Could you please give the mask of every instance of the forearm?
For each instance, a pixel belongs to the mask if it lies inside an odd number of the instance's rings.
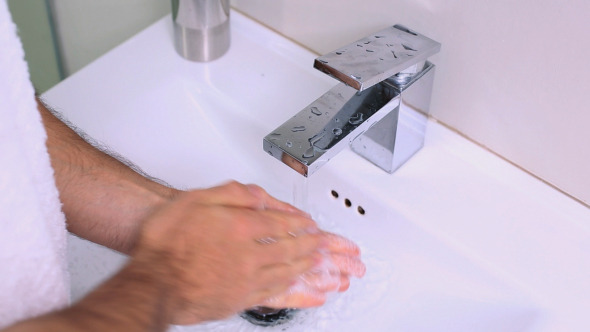
[[[5,332],[31,332],[35,331],[62,332],[89,331],[87,332],[118,331],[142,332],[149,331],[165,331],[170,320],[170,307],[167,295],[167,290],[159,278],[154,276],[154,271],[148,270],[146,264],[140,264],[133,261],[116,275],[91,293],[75,305],[69,308],[31,320],[25,321],[8,328]]]
[[[128,254],[135,242],[141,221],[157,206],[174,196],[176,191],[146,178],[137,173],[116,159],[96,149],[81,138],[72,130],[51,114],[40,102],[39,107],[47,133],[47,146],[67,221],[68,230],[81,237]]]

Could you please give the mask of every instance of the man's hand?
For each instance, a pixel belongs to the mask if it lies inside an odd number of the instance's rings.
[[[320,251],[323,237],[314,222],[303,213],[288,205],[276,200],[257,187],[242,185],[234,182],[224,186],[181,194],[174,202],[166,205],[153,214],[145,223],[137,249],[133,255],[134,263],[146,265],[161,279],[169,291],[173,322],[179,324],[192,324],[205,320],[220,319],[263,302],[284,292],[296,282],[297,276],[307,272],[321,261]]]
[[[132,331],[164,331],[169,323],[193,324],[209,320],[221,319],[261,303],[286,291],[301,275],[321,262],[321,251],[328,247],[315,223],[302,212],[271,197],[258,187],[232,183],[219,187],[182,193],[170,202],[159,205],[144,222],[129,263],[116,275],[73,306],[63,311],[18,324],[7,330],[12,332],[35,331],[104,331],[109,330]]]
[[[350,285],[350,277],[360,278],[364,276],[366,268],[360,259],[360,249],[356,244],[348,239],[332,233],[326,232],[321,232],[323,239],[328,245],[326,249],[322,250],[322,263],[299,276],[296,284],[291,287],[286,291],[275,297],[268,298],[262,305],[266,307],[277,308],[308,308],[323,305],[327,298],[327,294],[331,292],[342,292],[347,290]]]

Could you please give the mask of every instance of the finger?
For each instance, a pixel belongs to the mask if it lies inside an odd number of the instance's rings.
[[[327,297],[326,293],[319,292],[313,291],[309,291],[305,292],[300,292],[292,293],[286,292],[274,297],[267,298],[262,304],[264,306],[277,309],[282,308],[308,308],[315,307],[323,305],[326,301]]]
[[[264,231],[259,236],[269,236],[277,238],[290,237],[296,237],[300,235],[304,235],[310,233],[319,233],[319,229],[315,221],[307,217],[301,215],[275,210],[266,210],[262,211],[254,211],[258,214],[257,221],[261,224],[257,227],[264,227],[256,229]]]
[[[329,257],[333,264],[338,270],[340,274],[348,276],[353,276],[359,278],[363,277],[366,271],[366,267],[362,261],[358,258],[345,255],[335,254],[330,254]]]
[[[332,253],[336,253],[349,255],[354,256],[360,256],[360,248],[352,241],[346,238],[336,234],[328,232],[322,231],[323,235],[326,239],[328,247],[327,250]]]
[[[336,291],[340,289],[341,275],[338,273],[325,270],[311,270],[303,274],[298,277],[298,283],[293,287],[295,291],[299,288],[307,288],[312,289],[319,292],[332,292]]]
[[[257,290],[250,293],[250,305],[259,305],[267,298],[276,296],[287,291],[291,287],[295,285],[297,281],[297,276],[311,269],[321,261],[321,255],[317,253],[297,260],[291,264],[276,264],[262,268],[258,275],[257,282],[262,286]]]
[[[322,256],[318,253],[314,253],[303,257],[302,257],[288,264],[278,264],[268,265],[261,268],[258,278],[262,285],[274,288],[275,286],[286,285],[290,286],[299,281],[299,276],[317,267],[322,262]]]
[[[340,275],[340,280],[338,292],[342,292],[347,291],[350,286],[350,281],[349,277],[344,275]]]
[[[305,217],[310,218],[309,214],[285,202],[279,200],[273,197],[267,193],[264,189],[259,186],[252,184],[245,185],[250,191],[254,195],[260,199],[263,203],[265,209],[276,210],[286,212],[295,213]]]
[[[299,260],[313,256],[319,264],[322,260],[320,252],[321,238],[315,234],[308,234],[295,238],[283,238],[271,243],[264,243],[252,241],[255,247],[255,258],[259,263],[261,267],[265,267],[275,265],[292,265]],[[308,270],[302,270],[298,273],[302,273]]]

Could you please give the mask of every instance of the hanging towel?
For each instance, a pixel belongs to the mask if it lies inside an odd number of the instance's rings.
[[[40,315],[69,305],[69,285],[66,255],[66,235],[65,222],[45,142],[46,136],[36,105],[23,50],[5,0],[0,0],[0,329],[20,320]]]

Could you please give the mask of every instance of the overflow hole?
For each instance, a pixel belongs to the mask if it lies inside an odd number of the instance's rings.
[[[346,207],[351,207],[352,205],[351,201],[350,201],[347,197],[344,201]]]
[[[338,198],[339,196],[338,191],[337,193],[334,189],[333,191],[332,189],[331,194],[334,198]]]
[[[366,212],[362,206],[358,206],[357,211],[360,213],[358,214],[365,215]]]

